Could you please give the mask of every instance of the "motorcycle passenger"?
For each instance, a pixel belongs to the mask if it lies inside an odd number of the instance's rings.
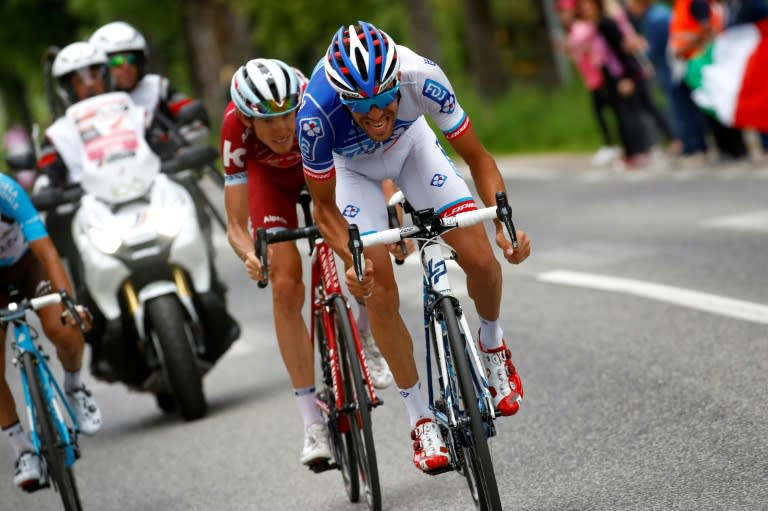
[[[12,285],[23,297],[32,298],[63,289],[72,294],[72,287],[58,253],[29,197],[20,185],[8,176],[0,174],[0,237],[4,241],[0,247],[0,307],[6,307],[10,300],[9,289]],[[37,313],[46,337],[53,343],[64,371],[64,392],[75,413],[82,432],[89,435],[95,434],[101,426],[101,412],[90,392],[81,381],[80,375],[84,345],[83,337],[73,317],[62,323],[63,304],[41,308]],[[5,355],[6,325],[0,326],[0,426],[16,456],[14,484],[28,491],[36,489],[41,478],[41,461],[17,416],[15,403],[4,374],[6,366]],[[86,326],[90,327],[90,315],[84,308],[80,315]]]
[[[363,21],[339,28],[309,82],[296,121],[307,184],[313,197],[315,218],[326,240],[345,263],[347,285],[352,294],[367,301],[372,330],[393,372],[411,421],[415,467],[427,473],[445,468],[450,462],[447,448],[422,393],[410,335],[399,312],[398,290],[387,246],[365,248],[364,282],[357,281],[348,247],[347,223],[356,222],[362,234],[387,229],[386,202],[379,185],[383,179],[393,179],[416,209],[434,208],[442,217],[478,207],[464,180],[443,150],[424,116],[429,114],[455,150],[467,163],[483,204],[495,205],[495,192],[504,190],[504,182],[495,162],[479,140],[465,112],[460,107],[448,79],[437,64],[394,42],[386,33]],[[482,224],[446,233],[443,237],[459,255],[457,261],[467,275],[467,288],[480,318],[479,345],[495,406],[500,416],[517,413],[524,390],[503,336],[500,318],[502,272]],[[519,248],[513,250],[497,220],[495,240],[509,263],[520,263],[529,255],[530,245],[526,234],[518,230]]]
[[[299,71],[278,60],[259,58],[248,61],[235,72],[231,80],[230,93],[232,100],[225,109],[221,131],[221,153],[225,171],[225,187],[224,191],[228,239],[234,251],[243,262],[250,279],[262,280],[262,267],[254,251],[253,232],[261,226],[272,232],[298,227],[296,207],[300,193],[305,183],[295,131],[295,118],[306,79]],[[313,347],[302,314],[305,292],[300,254],[295,242],[269,244],[268,251],[275,331],[282,357],[294,388],[294,393],[304,424],[305,438],[300,460],[303,464],[311,465],[331,457],[325,421],[315,403]],[[392,383],[392,376],[368,329],[366,311],[363,305],[358,323],[373,383],[379,389]],[[249,231],[249,219],[254,231]]]

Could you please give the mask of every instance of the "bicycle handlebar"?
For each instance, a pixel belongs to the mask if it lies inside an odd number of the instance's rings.
[[[309,239],[311,243],[315,239],[321,237],[319,229],[316,225],[309,226],[285,230],[269,233],[263,227],[256,230],[256,239],[254,243],[256,256],[262,265],[263,279],[258,281],[258,285],[261,289],[268,285],[268,268],[267,245],[273,243],[303,239]]]
[[[80,316],[79,312],[76,305],[71,297],[65,289],[62,289],[57,292],[51,293],[30,299],[24,299],[19,302],[10,302],[6,308],[0,310],[0,323],[12,321],[20,318],[24,316],[27,310],[38,310],[42,308],[60,303],[64,303],[67,310],[75,320],[81,330],[85,330],[85,324]]]
[[[350,234],[349,248],[352,253],[353,263],[359,281],[363,281],[362,268],[363,247],[377,245],[398,243],[405,239],[425,236],[434,237],[453,229],[470,226],[491,219],[499,219],[504,224],[511,239],[513,247],[517,248],[517,238],[515,229],[512,219],[512,211],[504,192],[496,192],[496,199],[498,205],[460,213],[451,217],[440,218],[431,210],[424,210],[411,213],[417,221],[415,225],[393,228],[360,236],[356,224],[350,224],[349,234]],[[404,199],[402,193],[398,191],[390,200],[390,205],[399,203]]]

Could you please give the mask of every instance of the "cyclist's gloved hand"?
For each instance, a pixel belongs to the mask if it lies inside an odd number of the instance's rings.
[[[503,227],[497,227],[496,232],[496,241],[498,246],[502,249],[505,259],[512,264],[519,264],[525,260],[530,254],[530,241],[526,233],[522,230],[516,230],[518,244],[518,248],[514,249],[513,248],[510,241],[506,238]]]
[[[413,240],[407,239],[401,242],[405,244],[406,252],[405,256],[403,255],[400,242],[398,243],[387,245],[387,248],[391,255],[397,259],[402,260],[409,255],[415,251],[416,246]]]
[[[373,295],[375,281],[373,275],[373,262],[369,259],[365,258],[364,262],[363,281],[358,281],[353,265],[346,269],[345,274],[346,283],[350,293],[358,300],[364,300],[369,298]]]
[[[246,255],[245,261],[244,261],[249,277],[253,280],[259,281],[263,280],[263,268],[259,260],[254,251],[249,251]],[[271,261],[272,251],[271,246],[267,251],[267,261]]]

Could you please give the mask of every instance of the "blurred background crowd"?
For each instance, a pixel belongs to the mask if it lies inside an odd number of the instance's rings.
[[[0,9],[4,22],[0,83],[0,131],[5,155],[24,150],[38,142],[40,131],[56,117],[47,104],[41,58],[50,49],[81,40],[105,22],[122,19],[139,28],[149,42],[148,69],[169,77],[177,88],[202,99],[212,117],[211,135],[218,133],[218,114],[227,102],[228,79],[238,63],[260,55],[283,59],[309,73],[327,45],[327,34],[340,24],[362,18],[386,27],[395,40],[440,63],[452,78],[463,107],[470,113],[479,135],[492,151],[500,153],[564,152],[593,152],[592,164],[619,169],[642,169],[662,164],[671,168],[706,166],[763,159],[768,143],[763,117],[768,100],[759,94],[768,78],[746,72],[768,59],[762,39],[768,14],[767,0],[392,0],[385,5],[373,0],[333,2],[320,10],[312,0],[259,0],[162,2],[118,0],[98,5],[81,0],[7,0]],[[756,98],[744,97],[745,92],[758,91]]]

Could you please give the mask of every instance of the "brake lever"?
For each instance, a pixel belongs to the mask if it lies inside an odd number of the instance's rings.
[[[76,305],[69,294],[65,289],[60,289],[59,294],[61,297],[63,303],[64,303],[68,313],[73,317],[81,331],[85,331],[86,327],[85,323],[82,319]],[[63,323],[65,320],[65,316],[61,317]]]
[[[389,224],[389,228],[400,228],[401,224],[398,217],[396,207],[395,205],[388,205],[387,209]],[[398,243],[399,248],[402,255],[402,258],[395,256],[395,262],[398,266],[404,264],[405,259],[408,255],[407,251],[407,247],[405,241],[401,239]]]
[[[359,232],[357,225],[353,223],[349,225],[348,229],[349,237],[348,247],[352,255],[352,259],[353,265],[358,281],[361,282],[364,280],[362,255],[363,255],[363,247]]]
[[[501,191],[496,192],[497,214],[497,218],[504,224],[511,239],[512,248],[518,248],[518,243],[515,226],[512,220],[512,210],[508,202],[505,192]]]
[[[255,249],[256,255],[260,262],[262,267],[262,279],[257,281],[258,287],[263,288],[267,287],[268,283],[268,268],[267,247],[268,243],[267,238],[267,231],[263,228],[258,228],[256,232]]]

